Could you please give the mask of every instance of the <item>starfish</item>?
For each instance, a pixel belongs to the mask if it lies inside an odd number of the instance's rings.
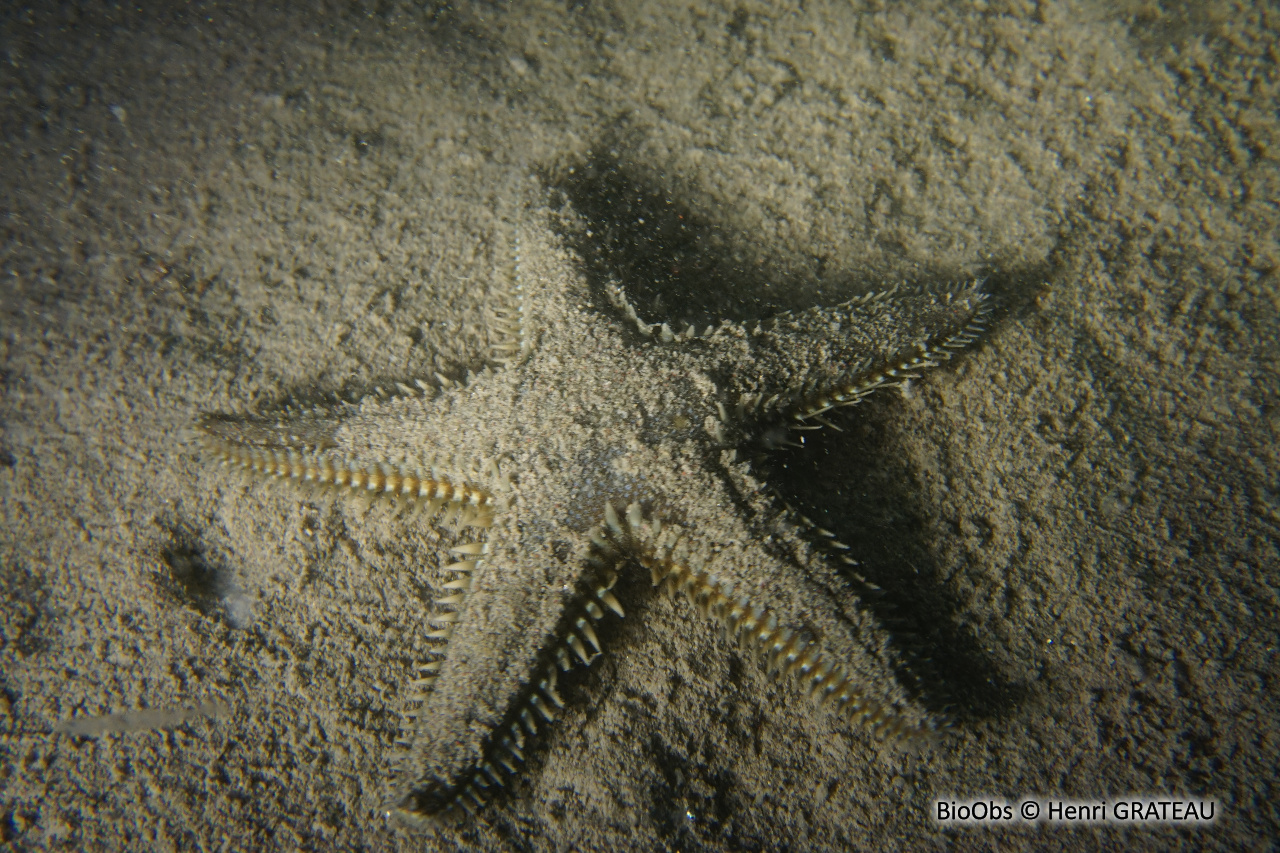
[[[439,374],[359,399],[244,416],[208,415],[199,424],[206,447],[223,462],[272,477],[409,503],[454,543],[425,579],[434,592],[422,627],[430,649],[410,675],[397,812],[412,821],[468,819],[518,776],[533,745],[563,713],[568,687],[618,636],[617,623],[647,584],[660,588],[717,625],[770,674],[888,741],[910,745],[929,741],[939,726],[896,679],[894,647],[870,613],[837,608],[822,591],[840,578],[825,555],[844,547],[781,505],[758,476],[758,458],[879,389],[901,384],[973,343],[982,330],[988,303],[976,282],[948,290],[896,289],[745,325],[726,321],[700,332],[644,322],[616,282],[593,288],[564,235],[586,231],[573,209],[528,205],[516,221],[514,276],[495,284],[489,300],[489,366],[459,382]]]

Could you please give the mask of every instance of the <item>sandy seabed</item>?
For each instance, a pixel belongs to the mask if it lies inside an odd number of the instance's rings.
[[[763,3],[469,4],[352,4],[46,5],[0,12],[0,780],[0,841],[17,849],[508,849],[767,850],[973,848],[1267,849],[1280,834],[1277,629],[1280,530],[1279,19],[1273,9],[1228,3],[767,4]],[[888,282],[986,278],[1001,307],[986,339],[955,366],[861,406],[777,467],[779,491],[847,543],[923,661],[923,694],[951,708],[955,728],[920,757],[881,750],[754,672],[719,681],[737,658],[710,624],[682,626],[673,604],[649,604],[652,627],[629,632],[512,791],[474,824],[414,831],[388,819],[395,738],[416,635],[414,561],[435,559],[430,537],[362,506],[244,480],[204,460],[190,428],[203,411],[244,411],[298,393],[372,385],[478,361],[485,354],[486,293],[509,266],[511,187],[529,173],[605,225],[595,262],[614,270],[641,309],[676,326],[838,301]],[[938,824],[936,801],[1196,799],[1216,803],[1213,824]]]

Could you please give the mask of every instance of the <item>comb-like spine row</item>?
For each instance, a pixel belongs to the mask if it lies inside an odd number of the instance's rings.
[[[448,553],[455,560],[441,569],[450,577],[440,588],[440,596],[434,600],[428,621],[431,628],[426,637],[431,646],[428,659],[419,665],[415,677],[409,682],[413,691],[406,705],[404,716],[411,722],[417,719],[446,658],[447,646],[457,625],[461,620],[472,586],[474,575],[488,551],[488,545],[481,540],[450,548]],[[401,746],[408,747],[410,742],[402,737]]]
[[[488,527],[492,524],[495,506],[494,495],[487,490],[439,476],[426,477],[390,466],[360,466],[337,460],[326,454],[292,447],[267,447],[238,444],[216,435],[204,433],[204,445],[226,465],[253,471],[261,475],[293,480],[300,483],[348,489],[354,492],[402,497],[421,503],[430,518],[443,511],[447,521],[463,526]]]
[[[491,360],[500,365],[507,365],[521,360],[527,348],[527,341],[525,331],[523,286],[518,280],[514,286],[515,293],[501,295],[489,306],[488,321],[492,343],[489,348]]]
[[[512,262],[511,287],[494,293],[488,306],[487,319],[491,343],[489,349],[491,360],[500,365],[506,365],[521,362],[530,350],[526,300],[524,285],[522,242],[519,226],[515,230]]]
[[[567,609],[533,677],[485,742],[479,762],[451,785],[433,779],[410,793],[400,804],[401,814],[411,820],[434,817],[456,821],[477,813],[492,796],[514,778],[525,761],[525,753],[533,738],[557,719],[566,704],[557,691],[559,675],[579,665],[588,666],[603,653],[595,627],[610,610],[621,618],[625,612],[612,590],[617,578],[615,572],[591,573],[600,579],[589,583],[574,605]],[[598,567],[607,563],[594,553],[588,563]]]
[[[787,677],[797,683],[810,698],[869,728],[882,737],[907,741],[932,738],[933,730],[926,725],[915,723],[894,707],[869,697],[846,667],[800,633],[779,625],[775,616],[710,573],[688,566],[676,556],[683,536],[675,527],[664,527],[658,519],[646,520],[638,504],[629,505],[625,518],[620,518],[611,506],[606,508],[607,533],[616,550],[623,552],[649,570],[652,583],[673,597],[678,594],[692,603],[702,615],[719,623],[727,636],[757,658],[774,679]]]
[[[916,354],[869,373],[858,370],[852,379],[817,393],[806,394],[791,416],[796,423],[792,424],[792,429],[813,429],[804,422],[815,421],[820,425],[833,426],[820,416],[834,408],[854,405],[876,390],[897,385],[918,377],[917,371],[935,367],[951,358],[956,352],[972,345],[984,331],[990,309],[983,294],[975,294],[972,298],[981,300],[977,309],[962,329],[940,340],[922,346]]]

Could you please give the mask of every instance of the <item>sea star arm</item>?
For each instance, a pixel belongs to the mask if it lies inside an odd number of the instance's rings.
[[[759,550],[740,542],[730,547],[713,547],[682,525],[663,522],[655,513],[647,515],[639,504],[632,503],[623,515],[606,505],[606,523],[595,539],[601,553],[630,561],[647,570],[651,583],[672,598],[682,599],[723,629],[727,637],[760,663],[773,678],[793,680],[811,698],[888,738],[911,740],[931,738],[934,724],[917,709],[913,709],[882,670],[869,680],[857,673],[853,661],[837,656],[792,616],[793,624],[777,613],[795,609],[786,602],[768,602],[751,590],[741,590],[720,567],[733,566],[733,574],[740,574],[742,565],[777,559],[765,553],[747,555],[744,551]],[[833,624],[826,631],[840,634],[829,614],[823,614]],[[823,621],[810,611],[809,620]]]
[[[976,281],[948,290],[883,291],[867,295],[836,306],[783,315],[749,330],[724,324],[701,343],[726,365],[718,384],[737,393],[719,403],[723,444],[739,444],[753,438],[768,448],[785,442],[785,431],[827,424],[822,415],[834,408],[856,404],[872,392],[917,377],[919,371],[939,365],[975,341],[985,326],[990,304]]]
[[[332,407],[289,408],[275,414],[246,416],[206,415],[198,425],[204,447],[226,465],[305,484],[346,489],[370,494],[402,497],[423,503],[430,517],[442,511],[463,525],[488,526],[492,521],[495,499],[491,489],[484,488],[456,474],[442,473],[435,466],[391,463],[361,458],[343,443],[343,427],[347,421],[360,421],[362,405],[345,403]],[[420,407],[419,397],[403,401]]]

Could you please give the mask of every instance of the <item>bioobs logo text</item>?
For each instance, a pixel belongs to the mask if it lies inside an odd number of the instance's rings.
[[[1014,807],[1009,803],[992,799],[965,802],[936,800],[934,804],[934,820],[946,823],[991,823],[1012,822],[1015,818]]]

